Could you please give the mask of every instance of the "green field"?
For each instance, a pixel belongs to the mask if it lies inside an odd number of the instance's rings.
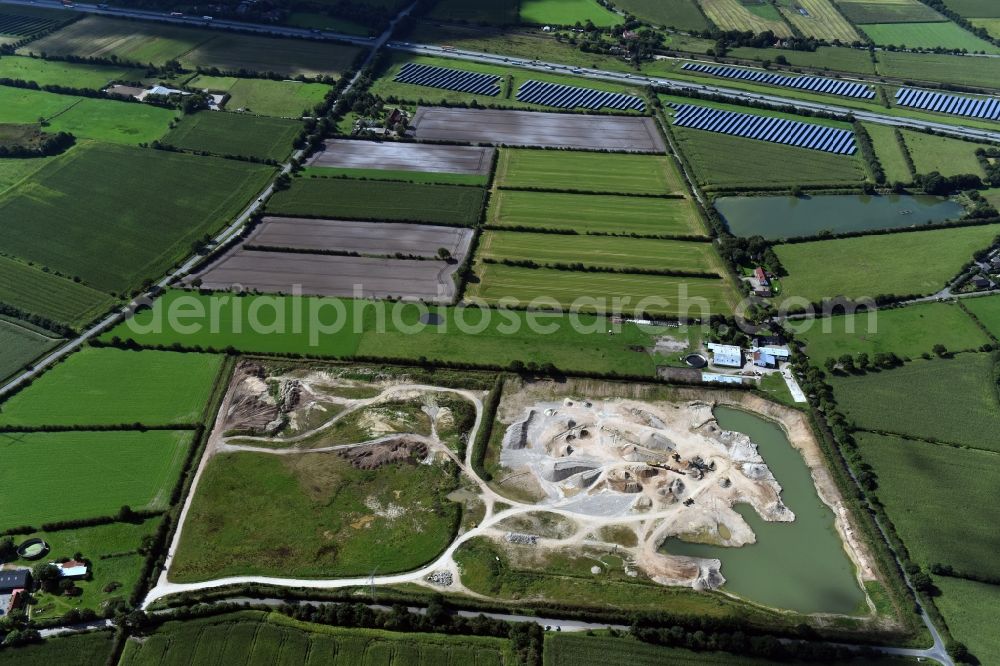
[[[650,236],[689,235],[704,235],[704,231],[694,206],[688,200],[604,195],[586,195],[505,190],[495,192],[491,198],[487,219],[489,224],[498,226],[569,230],[581,233],[627,234],[631,233]]]
[[[272,666],[383,666],[408,664],[434,666],[516,666],[508,640],[494,638],[402,633],[376,630],[352,629],[302,623],[280,614],[244,611],[238,613],[179,622],[169,622],[156,629],[150,636],[127,641],[120,666],[151,666],[163,664],[268,664]]]
[[[772,49],[764,49],[748,47],[734,48],[730,53],[732,57],[758,61],[769,60],[773,61],[777,54],[783,55],[792,66],[804,67],[870,74],[875,73],[873,64],[869,55],[866,51],[843,47],[819,47],[815,52],[807,51],[781,50],[778,54]]]
[[[186,150],[209,152],[221,156],[238,156],[282,161],[290,155],[294,141],[302,129],[302,124],[297,121],[269,117],[207,111],[203,111],[192,116],[187,116],[163,138],[163,143]]]
[[[954,303],[923,303],[905,307],[879,310],[872,316],[866,313],[817,319],[807,322],[793,322],[796,326],[801,323],[805,330],[796,336],[806,343],[806,352],[815,365],[820,365],[828,358],[838,358],[844,354],[856,355],[863,352],[873,358],[876,353],[889,352],[903,358],[929,353],[936,344],[944,344],[950,351],[974,350],[991,341],[968,316]]]
[[[40,117],[49,119],[63,112],[74,103],[79,101],[83,98],[40,91],[8,87],[0,87],[0,122],[12,124],[38,123]],[[120,102],[106,102],[116,104],[125,104]]]
[[[732,313],[736,303],[736,294],[726,281],[721,279],[681,278],[650,275],[569,272],[543,268],[535,269],[492,264],[476,266],[477,281],[470,284],[467,290],[468,296],[489,304],[498,304],[504,299],[516,299],[522,307],[534,303],[541,305],[555,305],[575,311],[602,313],[614,312],[616,299],[620,299],[622,315],[641,317],[642,312],[653,314],[704,319],[711,315]]]
[[[902,149],[897,141],[894,128],[889,126],[866,122],[865,127],[872,141],[873,146],[883,169],[888,183],[900,182],[907,183],[912,182],[912,176],[909,171]]]
[[[226,224],[263,188],[273,169],[265,166],[222,159],[101,144],[88,144],[74,149],[46,165],[35,177],[0,196],[0,215],[6,231],[5,251],[69,276],[78,277],[91,286],[107,292],[122,293],[138,288],[144,280],[162,275],[169,267],[192,251],[192,244]],[[73,216],[65,215],[67,207],[72,207]]]
[[[1000,18],[1000,6],[992,0],[946,0],[945,4],[950,9],[967,18],[974,17],[983,17]]]
[[[43,60],[38,58],[6,56],[0,59],[0,77],[35,82],[41,86],[54,85],[98,90],[104,88],[111,80],[123,80],[130,81],[142,79],[145,75],[145,70],[129,68]]]
[[[112,656],[115,643],[113,631],[96,632],[49,639],[42,643],[15,648],[6,648],[0,651],[0,664],[22,666],[50,666],[55,663],[64,666],[95,666],[106,663]]]
[[[972,174],[985,178],[986,176],[975,154],[980,145],[955,139],[906,130],[901,130],[918,174],[926,174],[936,171],[945,176],[952,176],[960,174]]]
[[[953,359],[915,360],[902,367],[864,375],[831,377],[829,382],[833,388],[840,410],[850,422],[863,429],[888,432],[917,438],[934,439],[958,445],[1000,452],[1000,441],[992,435],[1000,424],[1000,405],[996,376],[996,360],[991,353],[959,354]]]
[[[73,558],[78,552],[91,561],[91,580],[79,580],[76,585],[81,591],[80,596],[68,596],[37,591],[34,595],[38,602],[32,607],[32,617],[40,620],[60,617],[72,609],[92,609],[100,614],[108,602],[126,601],[139,581],[146,557],[138,552],[144,537],[155,534],[160,518],[151,518],[138,523],[118,523],[51,532],[41,532],[15,537],[15,543],[34,537],[41,537],[50,545],[49,559],[56,561],[62,558]]]
[[[957,49],[994,54],[1000,53],[1000,48],[978,37],[949,21],[949,22],[866,24],[859,26],[878,45],[892,45],[909,48],[932,49],[936,48]]]
[[[433,223],[457,226],[470,226],[478,222],[485,194],[484,188],[447,185],[429,185],[384,181],[361,181],[342,179],[322,179],[296,178],[289,189],[278,192],[269,202],[268,209],[272,214],[357,220],[407,221]]]
[[[28,524],[37,526],[48,521],[71,520],[116,514],[124,504],[136,509],[162,510],[167,508],[170,496],[191,446],[193,433],[189,431],[116,431],[118,432],[0,433],[0,443],[4,464],[0,469],[0,499],[4,507],[2,529]]]
[[[430,19],[497,25],[510,25],[518,23],[519,19],[518,12],[519,0],[481,0],[471,3],[466,0],[438,0],[429,15]]]
[[[1000,59],[988,58],[978,58],[971,60],[965,56],[879,51],[878,56],[878,74],[889,77],[896,77],[909,80],[951,83],[976,87],[1000,88]]]
[[[1000,609],[1000,586],[952,578],[936,577],[933,582],[943,593],[933,601],[944,617],[951,635],[957,640],[965,644],[981,664],[1000,663],[1000,647],[995,630],[995,619]]]
[[[619,0],[615,3],[618,8],[626,11],[640,18],[662,26],[673,27],[683,30],[699,31],[710,27],[708,22],[697,6],[696,0],[677,0],[673,2],[663,2],[659,0]]]
[[[136,352],[113,349],[85,348],[49,370],[31,385],[0,404],[0,425],[19,427],[74,425],[92,426],[140,423],[147,425],[175,425],[200,423],[223,359],[219,356],[151,351]]]
[[[854,23],[896,23],[945,21],[943,16],[918,0],[835,0],[842,13]]]
[[[26,365],[54,347],[60,340],[43,334],[27,326],[5,319],[0,319],[0,379],[11,376]]]
[[[1000,338],[1000,296],[990,296],[981,298],[965,299],[963,304],[990,332],[995,337]]]
[[[789,275],[782,279],[783,294],[790,296],[799,296],[814,302],[838,296],[853,298],[874,297],[881,294],[909,295],[934,293],[945,286],[972,257],[975,251],[988,247],[1000,231],[1000,225],[969,227],[867,236],[775,246],[775,251]]]
[[[424,172],[404,170],[364,169],[344,167],[323,167],[305,167],[300,174],[304,177],[315,177],[320,178],[339,177],[355,179],[399,181],[426,184],[463,185],[484,187],[488,184],[489,177],[484,175],[440,172]]]
[[[782,145],[688,128],[673,127],[672,131],[677,138],[680,148],[690,163],[700,184],[710,190],[784,186],[789,188],[796,185],[804,187],[824,185],[841,186],[857,186],[865,179],[865,172],[860,159],[855,156],[840,156],[813,150]],[[748,168],[754,164],[761,168]]]
[[[445,499],[458,483],[442,465],[397,463],[370,470],[357,469],[335,452],[294,454],[286,456],[242,452],[215,454],[199,481],[169,575],[172,582],[191,582],[237,575],[264,575],[325,578],[368,575],[376,566],[381,574],[412,570],[433,560],[451,541],[459,507]]]
[[[935,563],[949,564],[959,571],[1000,577],[1000,565],[995,556],[1000,540],[994,526],[1000,517],[1000,509],[992,498],[1000,475],[1000,459],[994,454],[871,434],[863,433],[856,436],[863,457],[873,468],[878,478],[877,494],[897,532],[906,545],[912,559],[926,568]],[[970,514],[969,507],[975,507],[975,514]]]
[[[142,104],[69,97],[74,103],[64,111],[48,119],[47,131],[54,132],[62,131],[70,133],[79,138],[133,146],[142,143],[147,143],[162,137],[169,127],[170,122],[179,115],[178,111]]]
[[[675,167],[666,157],[622,154],[512,149],[501,151],[495,179],[498,186],[503,187],[600,192],[628,194],[685,194],[685,186]]]
[[[159,65],[176,58],[186,67],[216,67],[224,71],[244,70],[262,72],[274,72],[287,75],[335,75],[349,68],[358,52],[356,47],[306,40],[231,34],[211,30],[93,16],[88,16],[65,28],[31,43],[21,49],[21,53],[108,58],[117,57],[120,61]]]
[[[292,26],[328,30],[365,37],[372,36],[377,36],[377,31],[363,24],[348,19],[321,13],[294,11],[287,16],[285,24]]]
[[[0,196],[8,189],[36,172],[43,166],[54,158],[37,158],[31,159],[9,158],[0,158]]]
[[[517,232],[488,231],[480,241],[479,256],[501,260],[533,261],[542,265],[562,264],[591,266],[624,270],[648,270],[722,273],[723,267],[711,243],[572,235],[545,235]]]
[[[207,89],[214,92],[226,93],[230,96],[224,107],[231,112],[243,109],[250,113],[278,117],[300,117],[305,112],[311,112],[314,107],[322,102],[331,87],[325,84],[294,81],[279,81],[264,79],[252,79],[199,75],[189,81],[187,85],[194,88]]]
[[[622,23],[622,18],[604,8],[594,0],[520,0],[520,22],[542,25],[572,25],[589,21],[599,27],[608,27]]]
[[[985,29],[988,35],[994,39],[1000,38],[1000,18],[974,18],[969,20],[975,27]]]
[[[135,321],[143,332],[133,332],[127,323],[106,334],[105,340],[115,335],[149,344],[214,347],[219,350],[231,345],[240,351],[258,353],[289,353],[325,357],[351,357],[427,359],[506,366],[513,361],[551,363],[564,370],[586,370],[650,376],[655,372],[652,354],[642,350],[652,348],[658,330],[625,323],[615,335],[608,335],[609,321],[588,315],[556,316],[544,313],[531,314],[509,310],[489,312],[484,324],[483,311],[443,306],[435,310],[445,322],[442,326],[419,325],[420,309],[414,305],[400,305],[398,319],[387,313],[380,327],[376,313],[385,304],[325,298],[203,296],[172,290],[155,302],[153,309],[139,314]],[[237,330],[236,322],[246,322],[250,308],[260,301],[267,301],[279,307],[284,316],[280,334],[255,333],[248,325]],[[201,309],[200,332],[182,332],[168,324],[167,312]],[[332,326],[311,342],[309,332],[313,314],[322,324]],[[206,314],[220,301],[218,332],[212,333]],[[343,332],[331,333],[337,306],[344,308]],[[293,316],[296,309],[304,313],[301,321]],[[151,326],[156,320],[165,322],[163,327]],[[184,323],[198,323],[198,318],[187,318]],[[270,309],[265,316],[271,323]]]
[[[109,295],[82,284],[43,271],[38,268],[0,256],[0,302],[13,306],[29,314],[35,314],[72,327],[78,327],[88,323],[110,307],[114,299]]]

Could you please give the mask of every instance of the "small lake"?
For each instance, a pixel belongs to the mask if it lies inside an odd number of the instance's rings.
[[[714,412],[721,428],[747,434],[752,440],[782,488],[782,500],[797,516],[792,523],[763,521],[749,505],[736,505],[736,509],[757,535],[757,543],[737,548],[688,543],[675,538],[668,539],[660,549],[671,554],[718,559],[722,562],[721,573],[726,578],[725,591],[768,606],[806,613],[822,612],[848,614],[864,612],[865,597],[856,579],[855,568],[845,551],[840,537],[835,528],[833,511],[818,498],[808,467],[801,455],[789,442],[782,428],[775,423],[741,410],[719,406]]]
[[[725,220],[734,235],[745,237],[759,235],[767,239],[777,239],[816,235],[825,230],[837,233],[899,228],[957,220],[964,214],[963,206],[951,200],[929,195],[828,195],[808,196],[724,197],[716,200],[715,207]]]

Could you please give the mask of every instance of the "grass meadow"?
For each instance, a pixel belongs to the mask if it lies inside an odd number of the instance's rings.
[[[153,431],[0,433],[0,443],[4,464],[0,470],[0,499],[4,508],[2,528],[40,524],[51,521],[72,520],[116,514],[124,504],[136,510],[161,510],[167,508],[172,491],[192,443],[192,431]]]
[[[525,23],[543,25],[572,25],[589,21],[599,27],[609,27],[622,23],[622,18],[591,0],[520,0],[520,22]]]
[[[408,221],[432,223],[456,226],[472,226],[478,222],[485,194],[484,188],[449,185],[430,185],[385,181],[363,181],[357,180],[296,178],[288,189],[279,192],[269,201],[268,210],[273,214],[355,220]],[[378,201],[377,209],[371,205]]]
[[[58,344],[60,339],[45,335],[27,326],[5,319],[0,319],[0,379],[11,376],[32,361]]]
[[[0,651],[0,664],[16,666],[49,666],[56,663],[62,666],[91,666],[105,663],[112,658],[115,643],[113,631],[101,631],[53,638],[43,642],[15,648],[6,648]]]
[[[606,192],[626,194],[685,194],[685,186],[675,167],[666,157],[609,153],[509,149],[501,151],[495,179],[499,187]]]
[[[85,348],[49,370],[26,388],[0,404],[0,425],[15,427],[60,426],[93,426],[140,423],[147,425],[179,425],[200,423],[223,360],[222,356],[151,351],[136,352],[109,348]]]
[[[286,456],[240,452],[215,455],[200,479],[169,574],[172,582],[191,582],[235,575],[267,575],[322,578],[369,575],[375,566],[382,574],[412,570],[433,560],[452,541],[459,507],[445,499],[458,483],[442,465],[397,463],[370,470],[357,469],[335,452],[297,454]]]
[[[244,110],[250,113],[283,118],[298,118],[305,112],[310,112],[315,106],[323,101],[331,87],[325,84],[294,81],[278,81],[266,79],[250,79],[230,77],[200,75],[187,82],[189,86],[230,95],[225,108],[230,111]]]
[[[933,601],[945,619],[950,633],[956,640],[965,644],[981,664],[1000,663],[1000,643],[996,640],[995,623],[996,614],[1000,608],[1000,586],[953,578],[936,577],[933,582],[943,593]]]
[[[877,494],[897,532],[906,545],[912,559],[926,568],[935,563],[949,564],[959,571],[995,577],[1000,576],[1000,563],[995,556],[1000,540],[995,524],[1000,518],[1000,508],[992,498],[1000,476],[1000,461],[995,454],[866,433],[855,435],[863,457],[873,468],[878,477]],[[975,514],[968,510],[975,506]]]
[[[67,109],[48,119],[46,129],[51,132],[68,132],[79,138],[132,146],[153,141],[160,138],[167,132],[170,122],[179,115],[178,111],[145,104],[86,98],[66,97],[74,101]]]
[[[889,183],[897,182],[908,183],[913,180],[900,145],[896,138],[894,127],[872,123],[865,123],[865,127],[872,141],[873,146],[885,173],[886,179]]]
[[[738,0],[700,0],[701,7],[706,15],[719,29],[724,30],[750,31],[756,33],[771,31],[778,37],[792,37],[792,30],[772,5],[764,5],[757,7],[744,5]],[[751,11],[756,8],[757,12]]]
[[[976,18],[970,19],[970,23],[977,28],[981,28],[986,30],[988,35],[995,39],[1000,38],[1000,18],[994,17],[989,18]]]
[[[0,195],[21,181],[35,173],[43,166],[55,158],[49,157],[47,158],[34,158],[29,160],[18,158],[0,158]]]
[[[109,294],[98,291],[90,287],[8,258],[0,256],[0,302],[6,303],[30,314],[38,315],[62,324],[77,328],[91,321],[110,307],[114,300]]]
[[[1000,59],[982,58],[971,60],[966,56],[880,51],[877,55],[877,73],[883,76],[920,81],[951,83],[976,87],[1000,88]]]
[[[533,261],[542,265],[565,264],[626,270],[669,270],[695,272],[720,272],[724,269],[713,245],[709,243],[663,240],[571,235],[545,235],[517,232],[490,231],[485,233],[480,242],[478,256],[498,260]]]
[[[435,20],[458,21],[480,24],[503,25],[513,25],[519,23],[519,0],[481,0],[472,4],[466,0],[439,0],[433,7],[428,17]]]
[[[32,617],[36,619],[59,618],[71,609],[91,609],[100,613],[106,603],[119,600],[126,601],[139,581],[146,557],[138,552],[144,537],[153,535],[159,526],[160,518],[151,518],[139,523],[116,523],[52,532],[39,532],[16,538],[16,541],[37,537],[43,538],[51,547],[49,559],[72,558],[79,552],[92,563],[92,579],[78,581],[77,586],[81,591],[80,596],[70,597],[38,591],[34,595],[38,603],[32,607]]]
[[[494,193],[491,198],[487,219],[488,224],[503,227],[515,227],[568,230],[583,234],[590,232],[609,234],[636,234],[649,236],[686,235],[704,235],[705,231],[692,203],[686,200],[645,197],[637,197],[501,190]]]
[[[981,17],[1000,18],[1000,5],[998,5],[992,0],[947,0],[947,6],[954,11],[967,18],[976,17]]]
[[[841,156],[814,150],[783,145],[688,128],[671,127],[680,148],[690,163],[700,184],[708,190],[742,189],[758,187],[793,186],[857,186],[865,179],[865,170],[857,156]],[[734,159],[733,155],[740,155],[741,159]]]
[[[986,175],[974,153],[981,145],[956,139],[906,130],[902,130],[905,142],[911,154],[917,173],[924,174],[936,171],[945,176],[952,176],[960,174],[973,174],[985,179]]]
[[[684,278],[649,275],[563,271],[544,268],[535,269],[483,263],[475,268],[478,281],[470,284],[467,290],[468,296],[490,304],[497,304],[503,299],[515,298],[524,306],[537,299],[586,312],[605,314],[617,299],[623,303],[623,310],[629,311],[642,305],[641,310],[652,314],[699,318],[717,314],[731,314],[736,304],[736,293],[726,280],[720,279]]]
[[[901,308],[881,309],[871,316],[865,312],[855,315],[839,316],[813,320],[808,325],[808,329],[796,336],[806,344],[806,352],[816,365],[820,365],[828,358],[838,358],[844,354],[856,355],[863,352],[871,358],[878,352],[891,352],[902,358],[914,358],[931,351],[936,344],[942,344],[952,351],[975,350],[991,341],[967,314],[957,304],[936,302],[911,305]]]
[[[658,0],[619,0],[615,3],[618,8],[633,14],[639,18],[646,20],[658,25],[677,28],[683,30],[700,31],[710,27],[708,22],[698,7],[696,0],[676,0],[672,2],[662,2]]]
[[[963,306],[967,308],[990,332],[995,337],[1000,338],[1000,296],[989,296],[980,298],[968,299],[963,300]]]
[[[949,49],[963,49],[971,52],[1000,53],[1000,49],[989,42],[980,38],[948,20],[943,22],[909,23],[866,24],[859,27],[878,45],[904,46],[908,48],[933,49],[939,47]]]
[[[260,116],[208,111],[203,111],[186,117],[163,138],[163,143],[185,150],[202,151],[221,156],[231,155],[264,159],[283,160],[291,154],[294,142],[303,125],[297,121]]]
[[[901,367],[863,375],[835,376],[830,378],[840,410],[850,422],[863,429],[886,432],[923,439],[934,439],[956,445],[988,450],[1000,453],[1000,440],[993,436],[1000,424],[1000,405],[996,375],[996,359],[992,353],[959,354],[951,359],[915,360]]]
[[[841,12],[849,19],[855,23],[910,23],[931,22],[944,20],[943,16],[918,0],[836,0]]]
[[[945,286],[971,258],[976,251],[988,247],[1000,231],[1000,224],[968,227],[855,237],[775,246],[775,251],[789,275],[781,279],[784,294],[803,297],[813,302],[838,296],[852,298],[873,297],[883,294],[905,295],[934,293]]]
[[[87,144],[74,149],[48,164],[32,178],[0,196],[0,215],[7,231],[5,251],[68,276],[76,277],[100,291],[125,294],[139,287],[144,280],[160,276],[177,261],[191,253],[194,243],[228,223],[264,186],[273,169],[266,166],[216,158],[101,144]],[[72,207],[73,216],[64,214],[68,205]]]
[[[112,80],[137,80],[145,77],[145,70],[119,66],[111,67],[107,66],[44,60],[37,58],[14,56],[5,56],[0,61],[0,77],[35,82],[42,86],[54,85],[97,90],[102,89]]]
[[[832,0],[785,0],[776,4],[783,18],[805,36],[833,42],[837,40],[845,44],[850,44],[861,39],[857,31],[841,14],[834,6]],[[799,12],[800,8],[805,10],[805,14]]]
[[[326,41],[321,42],[303,39],[265,37],[213,31],[211,39],[201,42],[194,50],[180,54],[179,61],[189,69],[216,67],[223,71],[236,71],[242,69],[259,72],[274,72],[290,77],[301,75],[309,77],[326,76],[336,76],[351,69],[361,49],[357,47]]]
[[[172,663],[195,664],[270,664],[274,666],[353,666],[361,664],[433,664],[437,666],[514,666],[515,662],[509,641],[495,638],[404,633],[362,629],[351,629],[302,623],[277,613],[242,612],[181,622],[167,622],[142,640],[131,639],[127,642],[120,662],[121,666],[152,666],[162,664],[168,657]]]

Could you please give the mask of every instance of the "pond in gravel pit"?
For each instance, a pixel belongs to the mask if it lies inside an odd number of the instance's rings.
[[[724,197],[715,201],[715,207],[723,217],[733,235],[746,237],[760,235],[767,239],[777,239],[816,235],[825,231],[840,233],[902,228],[957,220],[964,214],[964,208],[956,202],[945,198],[926,195],[890,195],[830,195],[802,196]]]
[[[829,613],[854,614],[866,612],[865,597],[855,575],[855,567],[845,551],[843,543],[835,528],[833,511],[819,498],[808,467],[802,456],[790,443],[784,431],[778,424],[742,410],[718,406],[714,413],[721,428],[747,434],[758,447],[759,452],[782,488],[781,499],[797,515],[793,522],[766,522],[747,504],[734,507],[751,527],[757,538],[756,544],[736,548],[690,543],[671,537],[660,548],[669,554],[718,559],[722,562],[721,573],[727,580],[722,590],[763,605],[806,613]]]

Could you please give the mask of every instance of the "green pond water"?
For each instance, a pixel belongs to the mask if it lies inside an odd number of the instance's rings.
[[[841,539],[835,529],[833,511],[819,499],[808,468],[800,453],[792,447],[781,427],[775,423],[741,410],[719,407],[714,412],[721,428],[747,434],[758,447],[759,452],[781,486],[783,502],[797,515],[793,522],[765,522],[748,504],[734,507],[756,533],[757,543],[737,548],[688,543],[675,538],[668,539],[660,549],[671,554],[719,559],[722,563],[721,572],[726,579],[725,591],[764,605],[806,613],[820,612],[849,614],[865,611],[864,595],[855,577],[855,568],[844,550]]]
[[[961,205],[948,199],[926,195],[844,195],[741,197],[724,197],[716,200],[715,207],[723,217],[734,235],[745,237],[759,235],[769,239],[776,239],[815,235],[823,231],[838,233],[911,227],[960,219],[964,211]]]

